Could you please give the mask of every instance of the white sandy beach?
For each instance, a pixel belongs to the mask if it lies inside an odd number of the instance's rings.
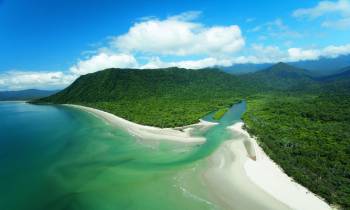
[[[118,117],[110,113],[106,112],[96,109],[88,107],[78,105],[66,104],[68,106],[80,109],[91,113],[105,120],[109,123],[113,125],[123,129],[140,139],[157,140],[162,140],[171,141],[189,144],[202,144],[207,140],[203,137],[195,137],[190,135],[192,128],[206,129],[217,124],[218,123],[208,122],[201,119],[199,123],[183,127],[182,132],[179,127],[178,129],[168,128],[161,128],[149,126],[142,125],[128,121],[128,120]]]
[[[241,122],[228,127],[233,131],[242,135],[249,142],[252,151],[246,153],[252,158],[246,158],[244,165],[244,171],[251,181],[273,197],[282,202],[292,209],[297,210],[328,210],[332,209],[325,201],[317,196],[306,188],[297,183],[287,176],[280,167],[267,156],[254,138],[250,137],[247,131],[242,128],[244,124]]]
[[[203,178],[204,182],[210,190],[211,196],[214,200],[226,209],[243,210],[292,210],[288,206],[274,198],[249,179],[244,170],[244,164],[248,158],[248,153],[244,144],[243,139],[235,139],[223,142],[221,146],[210,156],[208,158],[209,163],[208,167],[203,174]]]

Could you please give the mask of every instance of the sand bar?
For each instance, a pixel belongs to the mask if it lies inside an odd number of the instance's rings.
[[[66,106],[77,108],[86,111],[95,115],[105,120],[112,125],[121,128],[140,139],[151,140],[161,140],[178,142],[192,144],[201,144],[205,143],[206,139],[202,137],[191,136],[191,130],[194,128],[203,129],[207,129],[217,124],[217,123],[210,122],[202,120],[198,123],[180,128],[161,128],[150,126],[141,125],[127,120],[107,112],[92,108],[78,105],[66,104]]]

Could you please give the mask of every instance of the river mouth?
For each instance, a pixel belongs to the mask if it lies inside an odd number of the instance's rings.
[[[171,209],[227,209],[227,204],[217,199],[213,194],[212,187],[208,181],[208,171],[212,164],[211,156],[220,150],[222,143],[235,137],[226,127],[239,121],[245,110],[246,103],[242,102],[233,106],[216,125],[205,131],[197,131],[195,135],[201,135],[207,138],[206,143],[201,145],[188,145],[174,142],[152,141],[142,141],[123,130],[110,126],[104,121],[88,113],[67,107],[57,106],[38,106],[21,103],[8,103],[0,104],[0,115],[3,119],[0,123],[1,134],[0,159],[1,174],[0,185],[0,209],[26,210],[50,209]],[[204,120],[213,121],[209,114]]]

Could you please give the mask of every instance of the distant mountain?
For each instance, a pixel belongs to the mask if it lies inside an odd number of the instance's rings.
[[[340,80],[349,79],[350,77],[350,66],[342,69],[341,68],[338,72],[340,73],[331,74],[333,75],[324,76],[319,78],[321,81],[329,81]]]
[[[336,58],[321,58],[317,60],[303,61],[288,63],[290,64],[297,67],[305,69],[307,69],[315,74],[321,75],[328,75],[336,73],[338,73],[340,69],[350,66],[350,55],[344,55]]]
[[[310,87],[314,85],[315,81],[310,72],[306,70],[294,67],[285,63],[280,62],[280,63],[274,65],[270,67],[260,71],[246,74],[238,76],[244,81],[245,81],[256,88],[262,90],[302,90]]]
[[[36,99],[49,96],[58,92],[60,90],[44,90],[30,89],[26,89],[28,90],[12,91],[0,91],[0,101],[8,101],[25,100],[29,100]]]
[[[286,64],[288,64],[302,69],[306,69],[310,71],[313,75],[317,76],[321,76],[330,75],[336,73],[338,73],[339,69],[346,68],[344,67],[350,66],[350,55],[345,55],[335,58],[321,58],[317,60],[302,61],[294,62],[290,62]],[[274,65],[274,63],[270,63],[258,64],[246,63],[248,64],[236,64],[232,66],[228,67],[221,67],[222,70],[228,73],[239,75],[240,74],[250,73],[259,71],[267,68]]]
[[[324,92],[331,92],[336,95],[341,94],[350,94],[350,65],[349,67],[341,69],[338,73],[332,75],[321,77],[319,77],[316,79],[322,83],[322,88]]]

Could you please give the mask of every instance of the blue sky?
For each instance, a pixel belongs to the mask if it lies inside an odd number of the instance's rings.
[[[64,87],[80,75],[110,67],[153,68],[176,66],[188,68],[199,68],[216,65],[229,66],[234,64],[251,62],[256,63],[304,60],[314,60],[323,57],[334,57],[350,53],[350,0],[320,1],[311,0],[259,1],[246,0],[234,1],[196,1],[151,1],[71,0],[0,0],[0,90],[9,89],[38,88],[52,89]]]

